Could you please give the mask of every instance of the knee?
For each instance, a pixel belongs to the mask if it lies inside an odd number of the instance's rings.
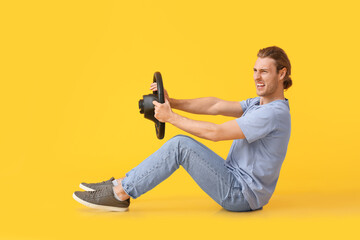
[[[184,135],[176,135],[165,143],[164,146],[169,152],[175,156],[179,164],[181,166],[186,159],[185,155],[186,156],[188,156],[190,150],[194,148],[197,144],[196,145],[197,141],[196,140],[188,136]]]
[[[195,142],[197,142],[196,140],[189,136],[179,134],[170,139],[169,142],[172,142],[170,143],[174,144],[179,147],[189,146],[193,146]]]
[[[180,134],[178,135],[177,135],[170,139],[171,140],[183,142],[186,141],[195,141],[192,137],[185,135]]]

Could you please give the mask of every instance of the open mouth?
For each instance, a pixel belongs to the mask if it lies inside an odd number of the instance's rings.
[[[261,83],[257,83],[256,86],[258,88],[262,88],[266,85],[262,83]]]

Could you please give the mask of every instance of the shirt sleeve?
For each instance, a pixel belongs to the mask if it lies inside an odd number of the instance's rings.
[[[248,107],[249,106],[252,99],[253,98],[250,98],[243,101],[240,101],[240,102],[243,112],[245,112]]]
[[[247,141],[251,143],[259,139],[263,138],[273,131],[276,127],[275,114],[273,109],[267,108],[259,108],[250,112],[244,116],[237,119],[236,120],[241,129],[244,134]]]

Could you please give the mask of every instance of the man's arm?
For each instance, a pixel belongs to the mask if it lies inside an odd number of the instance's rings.
[[[178,99],[170,98],[166,90],[164,89],[165,98],[168,100],[172,108],[184,111],[195,114],[216,115],[220,115],[234,117],[238,118],[242,116],[243,110],[239,102],[237,101],[229,101],[223,100],[213,97],[208,97],[192,99]],[[152,83],[149,90],[157,91],[157,83]]]
[[[243,113],[242,106],[241,108],[240,102],[236,101],[228,101],[213,97],[203,97],[205,98],[187,99],[174,99],[170,98],[169,101],[172,108],[196,114],[215,115],[220,115],[233,117],[240,118]]]
[[[153,103],[155,106],[155,117],[161,122],[168,122],[182,130],[201,138],[207,139],[213,141],[230,140],[237,139],[241,139],[245,138],[245,137],[241,129],[235,120],[229,121],[222,124],[216,124],[208,122],[193,120],[172,112],[169,101],[167,99],[163,105],[155,101]]]

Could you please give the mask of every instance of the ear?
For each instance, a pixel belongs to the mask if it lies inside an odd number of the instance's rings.
[[[283,80],[286,75],[287,69],[286,67],[285,67],[281,69],[279,73],[280,73],[280,80]]]

